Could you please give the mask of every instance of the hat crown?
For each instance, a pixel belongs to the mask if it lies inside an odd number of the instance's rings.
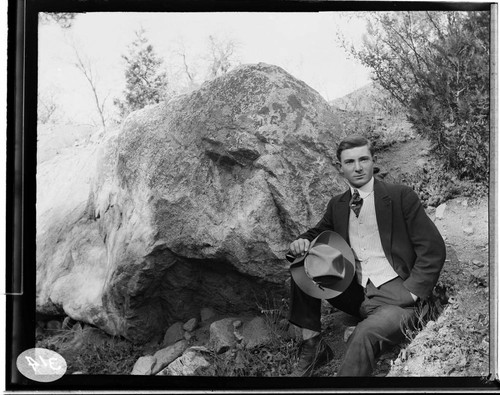
[[[318,277],[328,276],[332,276],[338,279],[343,279],[345,275],[345,265],[344,258],[341,252],[336,248],[327,244],[316,244],[309,252],[305,260],[304,269],[309,278],[314,279]]]
[[[312,241],[308,252],[302,256],[298,257],[291,261],[290,270],[294,280],[301,290],[307,294],[316,298],[323,299],[328,299],[336,297],[346,290],[353,279],[355,274],[355,261],[353,251],[344,239],[338,233],[328,230],[323,232]]]

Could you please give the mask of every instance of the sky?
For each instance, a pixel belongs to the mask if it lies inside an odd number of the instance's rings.
[[[124,62],[120,55],[127,53],[127,46],[134,40],[135,32],[142,27],[158,55],[165,59],[165,66],[174,73],[180,69],[180,57],[174,53],[181,43],[185,49],[188,62],[195,67],[201,63],[206,52],[208,36],[212,35],[221,40],[231,40],[237,43],[236,58],[240,64],[263,62],[279,66],[316,90],[328,101],[345,95],[369,83],[369,71],[354,60],[348,58],[344,50],[334,41],[338,29],[358,43],[364,30],[364,24],[354,20],[345,13],[334,12],[284,13],[229,12],[221,13],[140,13],[132,12],[112,13],[98,12],[78,14],[69,30],[54,24],[39,24],[39,56],[38,63],[39,93],[52,98],[59,104],[61,114],[77,123],[88,123],[89,117],[96,119],[95,104],[90,87],[84,76],[74,65],[76,48],[81,56],[89,61],[97,80],[98,92],[110,108],[114,97],[119,96],[125,87]]]

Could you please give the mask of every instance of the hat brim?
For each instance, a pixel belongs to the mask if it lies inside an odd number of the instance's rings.
[[[308,256],[296,259],[290,266],[290,271],[294,281],[302,291],[309,295],[319,299],[330,299],[338,296],[344,292],[349,286],[353,279],[355,272],[355,258],[352,250],[345,240],[337,233],[332,231],[324,231],[315,239],[311,243],[309,250],[317,244],[328,244],[338,249],[343,255],[345,263],[345,277],[327,288],[323,287],[321,288],[313,282],[311,278],[305,273],[304,263]]]

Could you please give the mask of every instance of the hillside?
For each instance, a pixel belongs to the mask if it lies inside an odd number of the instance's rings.
[[[399,104],[394,101],[387,92],[378,83],[370,83],[340,98],[334,99],[329,102],[333,107],[342,111],[367,113],[371,113],[385,116],[401,114],[403,111]]]

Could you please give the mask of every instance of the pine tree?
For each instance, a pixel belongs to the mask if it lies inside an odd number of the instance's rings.
[[[167,74],[162,68],[163,61],[155,52],[153,47],[146,38],[144,29],[141,29],[136,32],[136,38],[128,47],[128,54],[122,56],[126,63],[125,77],[126,79],[126,87],[124,91],[124,100],[119,99],[115,99],[114,103],[119,109],[121,117],[124,117],[133,111],[140,109],[149,104],[155,104],[168,99],[168,81]]]

